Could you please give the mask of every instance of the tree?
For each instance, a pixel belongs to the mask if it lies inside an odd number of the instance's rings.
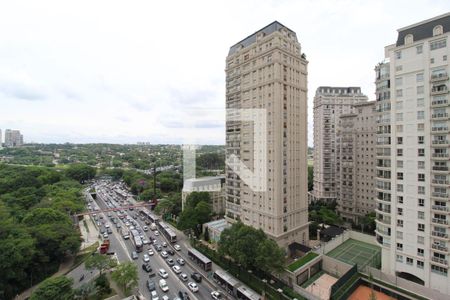
[[[188,207],[195,208],[200,201],[205,201],[203,202],[210,203],[211,201],[211,197],[209,193],[207,192],[191,192],[186,198],[185,206]]]
[[[51,277],[43,281],[38,287],[32,294],[29,300],[46,300],[50,299],[61,300],[69,300],[74,298],[74,291],[72,288],[73,280],[68,278],[64,276],[60,276],[56,277]]]
[[[104,271],[110,270],[110,269],[114,268],[117,264],[116,260],[112,259],[110,256],[106,255],[94,254],[87,258],[86,263],[85,261],[85,266],[87,270],[93,270],[95,269],[99,271],[100,275],[102,275]]]
[[[313,166],[308,166],[308,191],[312,191],[313,189],[314,183],[313,170]]]
[[[138,273],[137,268],[135,264],[131,262],[129,262],[118,265],[116,269],[112,272],[111,277],[118,285],[122,287],[125,293],[137,286],[138,282]]]
[[[166,214],[166,213],[171,211],[175,205],[170,199],[162,199],[157,205],[155,208],[155,212],[162,215]]]
[[[273,271],[280,272],[284,270],[285,256],[284,251],[272,240],[268,239],[264,239],[258,243],[257,250],[257,255],[255,261],[258,267],[264,271],[269,272]]]
[[[204,201],[199,201],[194,208],[190,205],[186,205],[186,208],[182,212],[180,216],[178,221],[178,225],[179,229],[183,230],[190,229],[194,230],[197,237],[201,234],[201,225],[207,222],[211,219],[211,208],[210,204]]]
[[[66,176],[75,180],[76,180],[81,183],[84,183],[84,181],[94,178],[96,174],[96,169],[85,164],[72,164],[74,165],[69,165],[65,172]]]

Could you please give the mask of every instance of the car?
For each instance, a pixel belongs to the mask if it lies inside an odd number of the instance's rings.
[[[149,220],[145,220],[145,224],[148,225],[150,225],[150,221]]]
[[[132,255],[132,259],[135,260],[139,258],[139,257],[136,251],[133,251],[131,257]]]
[[[181,250],[181,246],[177,244],[176,245],[175,243],[174,248],[176,251],[180,251]]]
[[[151,249],[148,250],[148,255],[151,256],[155,255],[154,254],[154,251]]]
[[[188,278],[187,274],[183,273],[180,274],[180,279],[183,281],[187,281],[188,279]]]
[[[155,272],[149,272],[149,278],[155,277],[156,276]]]
[[[216,300],[223,299],[223,298],[219,291],[212,291],[211,293],[211,297]]]
[[[166,258],[166,263],[170,266],[174,266],[175,263],[173,259],[169,258],[167,260]]]
[[[110,224],[109,223],[105,223],[105,227],[108,228],[110,228]]]
[[[158,294],[157,294],[156,290],[152,290],[154,291],[151,291],[151,300],[159,300]]]
[[[116,228],[119,228],[117,229],[121,228],[121,224],[120,223],[116,223]]]
[[[183,300],[189,300],[190,298],[187,293],[188,292],[183,292],[179,291],[178,296],[180,298]]]
[[[169,289],[169,288],[165,279],[161,279],[159,282],[159,285],[161,289],[163,292],[167,292]]]
[[[143,259],[144,262],[149,262],[150,260],[149,256],[147,255],[149,254],[144,254]]]
[[[162,298],[162,300],[170,300],[170,299],[167,295],[163,295]]]
[[[200,273],[196,272],[194,272],[191,274],[191,278],[195,280],[196,282],[200,283],[202,281],[202,277]]]
[[[131,224],[127,221],[126,223],[125,221],[125,226],[129,227],[130,225]]]
[[[152,269],[150,265],[151,264],[145,263],[147,264],[142,264],[142,269],[148,273],[152,271]]]
[[[193,282],[189,282],[188,285],[189,289],[193,292],[196,293],[194,292],[198,292],[198,288],[197,284]]]
[[[162,245],[163,247],[167,247],[167,243],[165,242],[163,242]]]
[[[158,275],[159,274],[163,279],[164,277],[164,279],[168,277],[168,273],[163,269],[159,269]]]
[[[97,221],[97,226],[101,226],[101,222]]]
[[[106,232],[103,234],[103,238],[105,238],[105,239],[109,237],[108,232]]]
[[[113,233],[111,228],[107,228],[107,232],[108,234],[112,234]]]
[[[155,290],[156,288],[155,282],[151,280],[147,280],[147,288],[148,288],[150,292]]]
[[[162,251],[162,248],[159,244],[158,246],[157,244],[156,249],[158,252]]]
[[[148,226],[144,226],[143,229],[146,233],[148,230]]]
[[[185,263],[184,259],[182,258],[177,258],[176,261],[177,261],[179,265],[184,265]]]
[[[159,232],[157,231],[154,232],[155,236],[159,236]]]
[[[181,269],[180,266],[176,265],[175,264],[172,268],[175,273],[177,274],[181,273]]]
[[[144,245],[150,244],[150,241],[146,239],[142,239],[144,240],[142,241]]]
[[[176,253],[172,250],[170,249],[166,251],[168,252],[167,253],[172,256]]]
[[[167,258],[168,257],[168,253],[166,251],[162,251],[161,254],[161,255],[163,258]]]

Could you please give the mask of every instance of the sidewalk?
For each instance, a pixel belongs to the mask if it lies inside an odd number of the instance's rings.
[[[83,240],[80,249],[80,251],[90,246],[96,242],[99,241],[99,235],[97,227],[94,225],[93,220],[90,216],[85,216],[79,223],[80,232]],[[87,226],[87,230],[86,227],[84,223],[86,223]]]

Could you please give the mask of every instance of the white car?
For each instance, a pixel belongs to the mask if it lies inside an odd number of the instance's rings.
[[[170,299],[167,295],[163,295],[162,298],[162,300],[170,300]]]
[[[168,253],[166,251],[162,251],[161,254],[161,255],[163,258],[167,258],[168,257]]]
[[[161,277],[165,279],[166,278],[168,277],[168,273],[163,269],[160,269],[158,273]]]
[[[193,292],[196,293],[194,292],[198,292],[198,288],[197,284],[193,282],[189,282],[188,285],[189,289]]]
[[[211,293],[211,297],[216,300],[218,300],[222,299],[222,295],[217,291],[212,291]]]
[[[163,247],[167,247],[167,243],[165,242],[163,242],[162,245]]]
[[[151,300],[159,300],[159,299],[158,295],[156,291],[152,291],[151,294]]]
[[[175,243],[174,248],[176,251],[180,251],[181,249],[180,245],[176,244]]]
[[[176,260],[180,265],[184,265],[185,263],[184,259],[180,258],[177,258]]]
[[[155,255],[154,254],[154,251],[151,249],[148,250],[148,255],[151,256]]]
[[[150,243],[149,240],[145,239],[142,240],[144,241],[142,241],[144,245],[146,245]]]
[[[147,255],[149,254],[144,254],[143,258],[144,262],[149,262],[150,260],[149,256]]]
[[[159,281],[159,285],[161,289],[163,292],[167,292],[169,289],[168,285],[167,284],[166,280],[162,279]]]
[[[177,274],[181,273],[181,269],[178,265],[174,265],[172,268],[175,273]]]
[[[188,278],[187,274],[183,273],[180,274],[180,279],[183,281],[187,281],[188,279]]]
[[[155,236],[159,236],[159,232],[157,231],[154,232]]]
[[[148,230],[148,226],[144,226],[143,229],[146,233]]]

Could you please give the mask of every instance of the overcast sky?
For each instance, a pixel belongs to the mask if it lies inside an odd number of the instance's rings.
[[[309,62],[308,89],[309,145],[312,145],[312,101],[316,88],[321,85],[342,86],[360,86],[370,99],[374,98],[374,66],[384,58],[384,46],[395,42],[397,29],[450,11],[450,0],[408,1],[319,1],[262,1],[150,1],[61,1],[2,1],[0,5],[0,129],[10,128],[22,130],[26,142],[69,142],[80,143],[93,142],[134,143],[141,140],[156,143],[177,143],[224,144],[225,74],[225,60],[229,47],[275,20],[295,31]]]

